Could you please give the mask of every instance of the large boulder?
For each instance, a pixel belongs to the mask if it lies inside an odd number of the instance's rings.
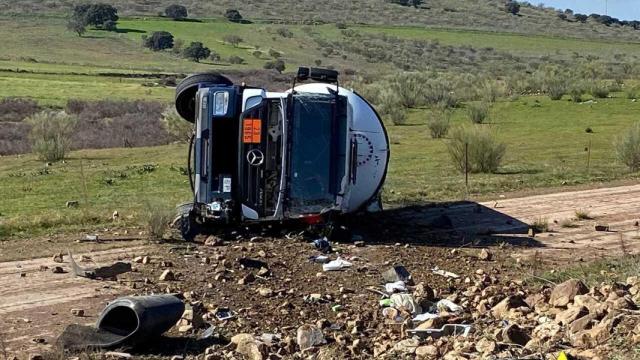
[[[519,307],[524,307],[528,308],[528,306],[521,296],[513,295],[514,296],[509,296],[500,302],[491,309],[491,313],[495,318],[500,319],[507,319],[511,317],[511,310],[521,308]]]

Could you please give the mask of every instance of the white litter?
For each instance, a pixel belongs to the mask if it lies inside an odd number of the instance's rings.
[[[395,281],[397,282],[387,283],[385,285],[385,291],[390,294],[397,292],[403,292],[407,291],[406,285],[405,285],[404,281]]]
[[[337,259],[329,262],[323,265],[323,270],[326,271],[336,271],[344,269],[352,266],[352,263],[349,262],[344,260],[339,257]]]
[[[440,316],[438,314],[428,313],[424,313],[418,315],[413,318],[413,321],[419,322],[423,322],[432,319],[437,318]]]
[[[436,305],[439,311],[447,311],[455,313],[463,312],[463,308],[449,300],[445,299],[442,299],[436,303]]]
[[[443,270],[436,267],[432,269],[432,273],[446,277],[456,279],[460,277],[459,275],[454,273]]]
[[[413,315],[421,313],[422,309],[420,305],[416,303],[412,295],[408,294],[392,294],[390,299],[396,309],[408,311]]]

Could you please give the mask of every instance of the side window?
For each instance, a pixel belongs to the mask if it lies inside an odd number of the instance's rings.
[[[248,98],[246,101],[244,109],[246,110],[250,109],[255,106],[261,103],[263,99],[261,96],[255,96]]]

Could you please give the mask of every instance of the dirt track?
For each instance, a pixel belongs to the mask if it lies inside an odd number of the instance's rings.
[[[186,247],[176,253],[169,254],[170,245],[147,246],[95,252],[90,255],[97,264],[106,264],[118,259],[132,259],[133,255],[148,254],[154,256],[153,264],[146,266],[135,264],[138,269],[126,277],[138,281],[145,277],[156,280],[162,270],[159,259],[171,259],[180,281],[172,284],[154,283],[141,290],[112,281],[96,281],[40,270],[41,265],[52,267],[58,265],[48,258],[0,263],[0,314],[3,325],[0,329],[8,353],[39,350],[49,346],[65,325],[72,322],[87,323],[93,322],[106,301],[120,294],[173,290],[178,291],[194,290],[213,303],[247,311],[241,315],[247,320],[226,327],[229,333],[242,331],[247,326],[273,332],[282,331],[309,318],[330,318],[335,315],[323,307],[284,316],[280,306],[286,298],[294,308],[308,306],[301,302],[302,295],[314,292],[335,293],[340,286],[358,288],[379,284],[379,270],[394,262],[402,262],[415,277],[435,287],[446,286],[446,280],[431,274],[428,270],[435,265],[461,274],[471,273],[478,268],[500,273],[505,278],[524,275],[512,259],[520,257],[526,259],[537,253],[536,258],[554,263],[640,252],[637,221],[640,217],[640,185],[496,200],[482,203],[459,202],[434,206],[393,209],[363,221],[357,221],[354,228],[368,244],[360,248],[348,244],[335,246],[343,255],[355,259],[356,272],[329,274],[328,278],[319,276],[318,264],[310,263],[306,258],[316,252],[307,243],[279,238],[253,243],[242,241],[215,248],[197,246],[194,250]],[[214,281],[216,261],[210,266],[203,265],[201,259],[221,255],[229,263],[242,256],[256,257],[261,249],[274,275],[251,286],[238,286],[237,281],[247,269],[232,270],[228,282]],[[498,259],[489,263],[477,261],[473,255],[451,256],[450,248],[493,247]],[[255,295],[247,296],[247,291],[255,291],[260,285],[269,286],[278,294],[276,301],[266,300],[256,310]],[[551,231],[531,238],[527,236],[528,224],[539,218],[548,218]],[[574,221],[575,227],[561,227],[564,220],[572,218],[579,209],[587,212],[595,219]],[[72,317],[70,313],[71,308],[83,308],[88,315],[83,318]],[[610,232],[598,232],[593,229],[596,224],[610,225]],[[364,295],[357,295],[361,307],[372,302]],[[444,214],[451,220],[452,226],[435,221]],[[34,338],[44,338],[47,344],[35,344]],[[411,244],[397,247],[397,242]]]

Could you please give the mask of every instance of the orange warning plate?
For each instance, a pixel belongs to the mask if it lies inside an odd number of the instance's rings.
[[[243,143],[251,143],[256,144],[261,143],[261,119],[253,119],[249,118],[243,120]]]

